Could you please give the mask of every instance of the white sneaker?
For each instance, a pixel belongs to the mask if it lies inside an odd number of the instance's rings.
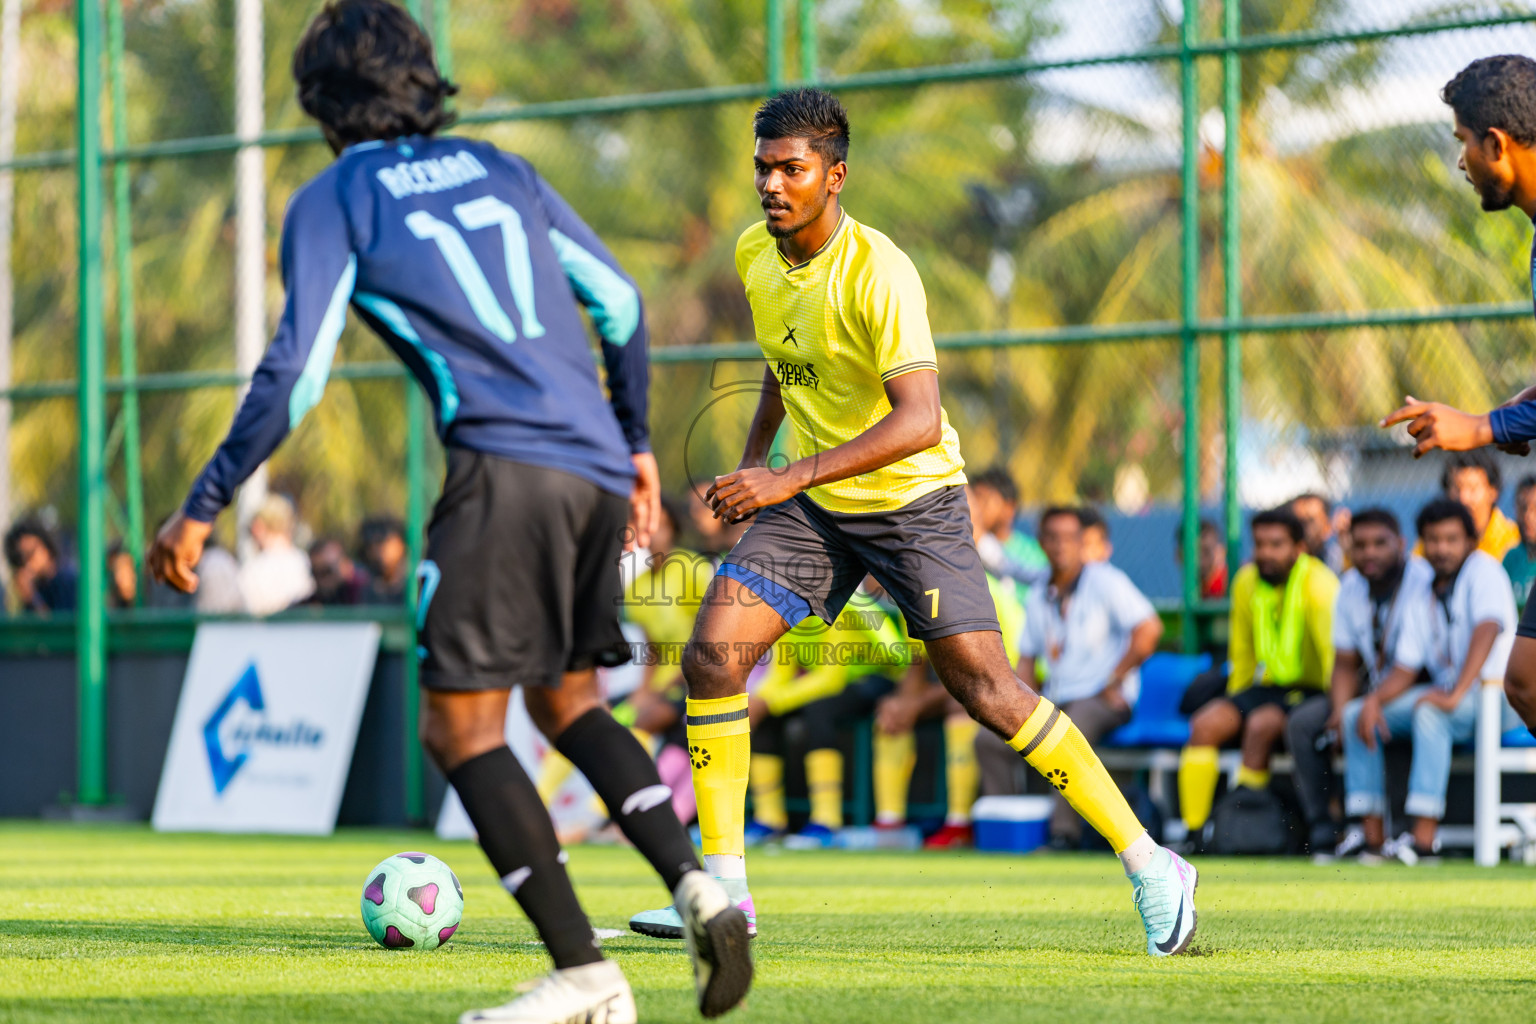
[[[1417,847],[1413,834],[1405,831],[1396,840],[1389,840],[1383,844],[1382,854],[1386,857],[1395,858],[1407,866],[1415,866],[1421,864],[1439,864],[1440,841],[1437,835],[1430,851],[1424,852]]]
[[[693,964],[700,1011],[705,1018],[718,1017],[738,1005],[750,988],[753,972],[746,916],[718,881],[701,871],[694,870],[684,874],[674,893],[674,905],[682,921],[682,929]]]
[[[636,1024],[637,1015],[631,990],[618,965],[609,959],[596,963],[553,971],[541,979],[520,985],[517,991],[525,993],[501,1006],[466,1012],[459,1019],[459,1024],[479,1024],[484,1021],[499,1024],[562,1024],[574,1020],[598,1024]]]

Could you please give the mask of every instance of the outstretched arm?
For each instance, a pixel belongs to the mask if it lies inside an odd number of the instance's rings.
[[[1410,433],[1418,442],[1414,450],[1415,459],[1436,448],[1447,451],[1463,451],[1495,444],[1510,454],[1529,455],[1529,442],[1536,439],[1536,386],[1523,391],[1508,402],[1486,414],[1479,415],[1463,412],[1443,403],[1425,402],[1406,395],[1404,405],[1382,420],[1380,426],[1387,427],[1406,422]]]

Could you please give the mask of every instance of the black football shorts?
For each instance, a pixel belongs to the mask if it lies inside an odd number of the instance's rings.
[[[625,663],[631,654],[619,624],[621,593],[619,562],[630,502],[576,475],[458,448],[449,448],[447,478],[428,530],[426,557],[418,570],[421,587],[418,620],[422,686],[429,689],[463,691],[509,688],[514,685],[559,686],[562,673]]]
[[[995,607],[972,535],[972,526],[963,485],[941,487],[894,511],[848,513],[829,511],[804,494],[759,512],[744,536],[725,559],[719,574],[737,579],[774,608],[792,626],[810,614],[829,624],[834,622],[866,573],[873,575],[904,615],[911,638],[928,640],[970,631],[1000,631]]]

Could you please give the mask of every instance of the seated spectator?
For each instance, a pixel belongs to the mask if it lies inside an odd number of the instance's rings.
[[[1442,476],[1442,489],[1446,498],[1460,502],[1469,510],[1476,527],[1477,547],[1499,561],[1520,542],[1520,529],[1504,515],[1497,505],[1501,489],[1501,474],[1498,463],[1489,449],[1449,454]],[[1422,553],[1422,537],[1415,553]]]
[[[890,677],[901,672],[905,647],[894,613],[878,605],[873,592],[856,593],[831,626],[809,617],[787,633],[769,650],[761,679],[749,683],[749,715],[752,732],[749,783],[753,799],[753,819],[747,827],[747,842],[756,844],[785,834],[788,826],[784,786],[784,759],[790,746],[801,746],[810,806],[809,821],[799,833],[785,837],[786,846],[802,848],[829,847],[843,824],[844,764],[837,742],[837,723],[870,713],[878,699],[896,686]]]
[[[1107,562],[1113,557],[1113,549],[1108,522],[1095,506],[1083,505],[1075,509],[1082,526],[1083,558],[1085,563],[1098,563]]]
[[[976,543],[984,567],[996,577],[1013,581],[1021,602],[1025,597],[1029,586],[1042,580],[1048,570],[1044,554],[1035,539],[1016,527],[1018,508],[1018,489],[1005,467],[998,465],[972,477],[969,482],[973,524],[977,528]]]
[[[1477,547],[1476,526],[1471,512],[1461,503],[1442,498],[1425,505],[1416,519],[1420,541],[1433,574],[1429,595],[1408,605],[1391,672],[1372,692],[1347,704],[1341,723],[1345,745],[1346,813],[1362,818],[1367,845],[1374,840],[1385,852],[1411,864],[1437,854],[1453,745],[1473,739],[1476,729],[1479,683],[1502,681],[1518,623],[1513,598],[1497,560]],[[1413,820],[1412,829],[1389,844],[1382,844],[1386,806],[1382,744],[1396,736],[1412,735],[1413,747],[1406,812]],[[1416,683],[1422,669],[1429,673],[1429,684]],[[1505,728],[1516,724],[1506,704]]]
[[[1199,524],[1197,551],[1197,574],[1200,598],[1204,600],[1218,599],[1226,596],[1227,582],[1226,546],[1220,530],[1214,520],[1202,519]],[[1182,524],[1175,528],[1174,538],[1175,562],[1183,569],[1183,529]]]
[[[114,542],[109,548],[107,556],[108,607],[115,609],[124,609],[134,607],[137,601],[138,587],[138,573],[131,553],[119,542]]]
[[[943,717],[947,806],[945,824],[925,841],[925,847],[939,849],[970,845],[972,838],[971,810],[981,785],[977,740],[981,728],[937,680],[921,653],[921,643],[907,642],[915,653],[894,692],[880,699],[876,712],[874,744],[874,790],[877,828],[899,828],[905,824],[910,783],[916,763],[916,722],[933,717]],[[1010,664],[1018,663],[1018,640],[1024,625],[1024,609],[1015,586],[990,574],[986,576]],[[976,489],[968,485],[967,496],[972,505],[973,534],[980,535],[980,518],[975,511]],[[1010,750],[1013,764],[1020,762],[1016,753]]]
[[[12,573],[13,597],[19,612],[46,615],[52,612],[73,611],[76,607],[78,575],[74,568],[62,563],[57,542],[51,531],[36,519],[24,519],[11,527],[4,536],[5,557]]]
[[[309,550],[311,570],[315,583],[315,590],[306,603],[324,606],[348,606],[363,603],[364,593],[370,581],[367,573],[358,567],[347,554],[344,544],[337,538],[327,537],[314,541]]]
[[[1357,855],[1381,848],[1380,819],[1375,819],[1375,832],[1353,826],[1335,848],[1336,829],[1328,797],[1333,788],[1330,736],[1340,736],[1346,706],[1360,694],[1378,689],[1395,664],[1408,609],[1427,599],[1434,572],[1425,559],[1408,555],[1397,517],[1384,508],[1367,508],[1352,517],[1349,530],[1349,546],[1354,564],[1341,579],[1333,617],[1334,662],[1328,703],[1310,702],[1290,716],[1286,740],[1295,762],[1294,781],[1309,831],[1309,846],[1318,860]]]
[[[197,566],[198,588],[192,597],[195,610],[202,615],[225,615],[245,613],[247,609],[241,583],[241,567],[231,552],[221,546],[216,533],[210,535],[206,541],[201,559]],[[167,585],[157,584],[156,594],[169,593],[173,596],[180,593]]]
[[[407,546],[402,523],[394,517],[380,516],[365,521],[361,526],[360,557],[369,577],[365,586],[361,604],[394,604],[403,602],[409,573]]]
[[[250,534],[259,551],[239,569],[239,581],[246,608],[252,615],[263,616],[284,610],[308,597],[315,589],[308,556],[293,544],[295,521],[294,507],[288,499],[278,494],[269,494],[250,524]]]
[[[1241,569],[1231,585],[1230,671],[1226,695],[1206,704],[1192,718],[1189,744],[1181,754],[1178,781],[1181,814],[1197,848],[1210,813],[1219,776],[1219,747],[1241,737],[1242,759],[1237,785],[1261,790],[1268,786],[1270,755],[1284,733],[1288,717],[1310,701],[1326,703],[1333,662],[1332,612],[1339,581],[1325,564],[1306,553],[1303,524],[1287,506],[1256,514],[1250,523],[1255,561]]]
[[[1150,602],[1119,569],[1105,562],[1086,562],[1083,525],[1075,509],[1057,507],[1042,513],[1038,533],[1052,572],[1047,586],[1034,588],[1027,599],[1017,672],[1026,683],[1036,685],[1038,667],[1043,667],[1043,694],[1075,722],[1091,745],[1128,721],[1139,692],[1139,668],[1156,649],[1164,628]],[[1058,793],[1050,827],[1051,845],[1065,850],[1080,847],[1083,821]],[[1011,778],[1018,755],[990,731],[977,737],[978,758],[985,774],[1006,770]],[[1002,752],[1013,755],[1007,762]]]
[[[1531,500],[1536,494],[1536,476],[1527,475],[1519,481],[1515,494],[1516,522],[1520,537],[1520,543],[1513,547],[1503,558],[1503,566],[1510,579],[1514,592],[1517,608],[1523,609],[1528,600],[1532,585],[1536,580],[1536,501]]]
[[[1336,575],[1343,572],[1346,564],[1344,549],[1334,530],[1332,517],[1333,509],[1328,499],[1314,492],[1307,492],[1293,499],[1288,506],[1302,523],[1307,551],[1312,557],[1324,563]]]

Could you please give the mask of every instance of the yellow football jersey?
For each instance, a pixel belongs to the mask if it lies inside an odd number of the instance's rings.
[[[761,221],[743,233],[736,246],[736,265],[751,305],[757,341],[779,384],[800,458],[846,443],[870,428],[892,410],[882,385],[889,379],[913,371],[937,369],[922,283],[910,259],[884,235],[844,215],[832,238],[807,262],[791,267]],[[941,406],[942,438],[936,446],[869,473],[809,489],[806,493],[822,507],[839,512],[893,511],[940,487],[965,483],[958,438]]]

